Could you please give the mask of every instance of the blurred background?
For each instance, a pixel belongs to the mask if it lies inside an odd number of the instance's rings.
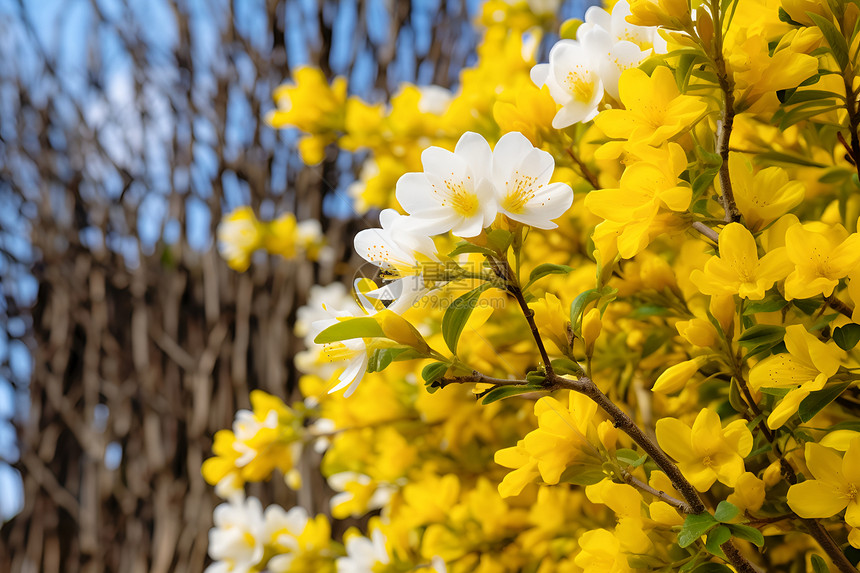
[[[207,563],[207,536],[217,498],[199,473],[216,431],[230,426],[236,409],[248,407],[248,393],[256,387],[291,401],[297,377],[290,360],[301,347],[290,326],[311,285],[351,278],[355,260],[351,238],[358,229],[377,224],[375,214],[355,216],[347,186],[356,179],[363,157],[330,149],[322,164],[307,168],[296,155],[297,133],[266,127],[262,118],[273,108],[272,91],[299,66],[311,63],[330,76],[348,76],[350,93],[382,103],[404,82],[455,88],[459,71],[475,60],[477,0],[0,0],[0,572],[202,571]],[[214,231],[223,213],[247,204],[264,220],[286,212],[320,220],[333,254],[325,263],[258,258],[247,273],[232,272],[215,250]],[[250,489],[263,503],[302,504],[313,512],[327,510],[322,488],[300,500],[279,479]],[[558,21],[584,13],[585,0],[564,2]]]

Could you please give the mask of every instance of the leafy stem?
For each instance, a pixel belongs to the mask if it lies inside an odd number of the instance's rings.
[[[721,191],[721,198],[725,213],[725,221],[730,222],[736,222],[740,220],[740,212],[735,202],[729,170],[729,159],[730,141],[735,115],[734,81],[727,69],[723,51],[723,24],[719,0],[710,0],[711,12],[714,22],[713,60],[720,89],[723,93],[723,111],[721,120],[718,124],[717,145],[717,150],[722,160],[719,170],[719,176]]]

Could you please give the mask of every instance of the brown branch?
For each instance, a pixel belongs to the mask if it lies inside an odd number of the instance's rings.
[[[525,299],[517,279],[510,266],[507,260],[499,258],[491,258],[490,263],[496,275],[505,280],[508,292],[512,294],[517,301],[525,318],[528,323],[534,339],[540,353],[548,377],[553,376],[554,374],[550,359],[547,351],[534,318],[534,312],[528,305]]]
[[[663,452],[661,448],[638,427],[632,419],[602,392],[592,380],[582,375],[577,381],[554,375],[546,379],[551,383],[551,387],[563,388],[583,394],[594,402],[613,420],[614,426],[626,434],[644,450],[668,477],[690,507],[692,513],[701,513],[707,510],[698,492],[682,474],[675,463]]]
[[[594,189],[602,189],[596,176],[574,152],[572,148],[567,148],[566,151],[574,162],[578,166],[582,176],[585,178]]]
[[[492,384],[496,386],[523,386],[528,384],[528,381],[516,379],[504,379],[487,376],[474,370],[472,375],[448,377],[443,378],[437,381],[437,387],[442,388],[452,384],[458,384],[481,383]]]

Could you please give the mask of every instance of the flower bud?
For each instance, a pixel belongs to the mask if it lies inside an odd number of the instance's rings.
[[[709,321],[699,318],[695,318],[687,321],[678,321],[675,326],[680,336],[692,345],[700,347],[710,347],[714,345],[717,339],[717,333],[714,327]]]
[[[714,25],[710,15],[706,10],[697,10],[696,29],[700,37],[706,46],[710,46],[713,39],[714,31]]]
[[[429,346],[419,332],[405,319],[401,316],[390,310],[383,310],[376,314],[376,318],[382,329],[386,337],[400,344],[413,348],[423,355],[429,354]]]
[[[592,356],[595,343],[601,332],[602,328],[600,313],[599,309],[593,308],[582,318],[582,336],[586,349],[585,351],[587,356]]]
[[[779,461],[773,461],[764,471],[762,477],[763,482],[769,487],[779,483],[782,478],[781,466]]]
[[[720,325],[724,333],[728,335],[732,332],[732,326],[736,309],[734,295],[713,295],[710,300],[709,309],[710,313],[714,316]]]
[[[733,504],[743,510],[748,510],[757,511],[763,505],[765,497],[765,482],[758,478],[752,472],[744,472],[738,479],[735,485],[734,493],[730,494],[727,499],[728,502]]]
[[[652,388],[652,392],[668,393],[672,393],[683,389],[689,381],[698,370],[702,362],[702,358],[696,358],[672,366],[665,370],[658,378]]]

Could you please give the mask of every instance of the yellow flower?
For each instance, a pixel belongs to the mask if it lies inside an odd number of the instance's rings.
[[[772,429],[780,427],[796,412],[801,401],[812,391],[821,390],[829,378],[836,373],[840,365],[840,351],[832,341],[825,344],[811,334],[801,325],[791,325],[786,328],[784,341],[788,352],[771,356],[756,364],[750,372],[750,386],[755,390],[762,388],[790,388],[789,393],[785,395],[768,418],[768,426]]]
[[[753,443],[753,438],[744,420],[736,420],[723,428],[719,416],[715,411],[706,408],[700,412],[691,428],[676,418],[664,418],[657,421],[656,432],[659,445],[678,462],[679,469],[696,489],[703,492],[708,490],[717,480],[732,488],[744,471],[744,457],[750,453]]]
[[[841,278],[846,277],[860,265],[860,234],[855,233],[848,236],[841,226],[831,227],[818,222],[804,225],[797,224],[787,229],[785,239],[788,258],[794,263],[796,269],[786,278],[785,289],[785,297],[790,300],[796,298],[810,298],[820,294],[830,296]]]
[[[540,326],[541,334],[552,341],[561,353],[566,355],[570,353],[570,344],[568,338],[568,332],[569,324],[568,315],[558,298],[554,294],[547,292],[545,297],[530,303],[529,307],[533,310],[536,323]]]
[[[750,472],[746,472],[738,478],[735,487],[735,491],[727,497],[727,501],[739,508],[743,511],[748,510],[756,511],[760,509],[764,502],[765,496],[765,483]]]
[[[569,466],[594,464],[598,468],[601,462],[598,452],[588,438],[590,431],[597,440],[594,424],[596,405],[584,395],[570,392],[568,408],[554,398],[546,396],[536,402],[534,412],[538,419],[539,427],[525,436],[516,446],[497,451],[495,457],[496,463],[513,469],[498,487],[502,497],[519,494],[527,483],[539,474],[545,483],[553,485],[559,483],[562,474]]]
[[[626,110],[604,110],[595,119],[595,124],[609,137],[615,139],[626,139],[632,142],[643,142],[653,146],[657,146],[685,132],[707,112],[708,106],[704,101],[694,96],[681,95],[679,91],[672,71],[668,67],[658,66],[650,77],[639,68],[632,68],[623,72],[619,81],[620,98]]]
[[[583,569],[584,573],[627,573],[631,570],[627,562],[627,557],[621,551],[621,543],[617,536],[605,529],[599,529],[586,532],[580,536],[579,541],[581,552],[575,557],[575,563]]]
[[[615,483],[610,480],[604,480],[596,484],[586,486],[586,495],[591,502],[606,505],[616,516],[618,520],[616,531],[624,550],[637,554],[647,553],[653,544],[644,532],[645,524],[641,514],[642,497],[635,488],[627,484],[621,484]]]
[[[665,230],[664,214],[668,211],[679,212],[687,210],[692,196],[691,188],[677,177],[685,170],[687,164],[684,150],[677,144],[671,143],[660,149],[653,149],[646,160],[639,161],[628,166],[623,173],[617,189],[605,189],[589,192],[585,200],[585,207],[594,214],[605,219],[595,232],[594,241],[602,253],[609,252],[602,244],[604,237],[616,240],[618,253],[624,258],[631,258],[643,250],[654,236]]]
[[[218,248],[221,255],[232,269],[243,272],[250,266],[250,258],[254,251],[261,248],[264,235],[262,224],[258,221],[251,207],[243,206],[234,210],[224,217],[218,226],[217,231]]]
[[[694,270],[690,277],[703,294],[715,295],[722,294],[737,294],[743,298],[754,300],[762,300],[766,292],[774,283],[787,275],[791,267],[786,257],[784,248],[775,249],[758,260],[756,241],[750,232],[740,223],[730,223],[719,234],[719,255],[713,257],[707,262],[703,271]]]
[[[297,224],[295,216],[291,213],[286,213],[267,225],[264,242],[266,250],[273,254],[278,254],[286,258],[292,258],[296,253],[296,234]]]
[[[846,509],[845,522],[852,527],[860,527],[860,501],[857,496],[860,489],[860,437],[851,442],[847,451],[842,458],[833,450],[809,441],[805,447],[806,463],[814,478],[791,486],[787,495],[789,507],[802,518],[829,518]]]
[[[552,128],[552,120],[555,115],[557,106],[547,87],[538,88],[529,80],[524,80],[514,89],[503,92],[500,96],[507,98],[496,102],[493,108],[493,116],[503,133],[515,131],[519,132],[526,136],[534,146],[540,147],[545,139],[553,137],[558,133]],[[505,95],[512,91],[516,94],[511,103]]]
[[[303,67],[296,70],[294,76],[295,83],[286,83],[277,88],[274,93],[274,98],[278,107],[268,115],[267,121],[273,128],[295,127],[309,134],[318,134],[343,130],[345,115],[347,84],[345,77],[337,77],[330,86],[321,69],[309,67]]]
[[[661,26],[672,29],[682,29],[692,24],[690,6],[688,0],[629,0],[631,16],[627,17],[630,23],[641,26]]]
[[[715,328],[711,322],[702,318],[694,318],[690,320],[676,322],[675,327],[679,334],[689,343],[702,348],[711,347],[716,343],[718,335]]]
[[[214,457],[205,461],[201,470],[206,481],[214,485],[233,475],[240,483],[267,480],[276,468],[285,474],[292,469],[302,426],[301,417],[278,398],[259,390],[254,390],[250,397],[253,411],[243,410],[237,411],[232,430],[222,430],[216,433],[213,447]]]
[[[797,181],[789,181],[788,175],[784,169],[777,167],[769,167],[754,174],[752,166],[740,153],[731,153],[729,160],[730,174],[734,196],[738,207],[742,214],[747,228],[754,233],[759,231],[802,202],[805,194],[804,183]]]
[[[593,308],[584,315],[582,321],[582,337],[585,344],[586,355],[591,357],[597,339],[601,332],[602,328],[600,308]]]
[[[735,81],[736,111],[760,111],[774,109],[778,104],[775,91],[797,87],[800,83],[815,75],[818,70],[818,61],[815,57],[796,51],[799,45],[777,46],[771,55],[768,36],[762,32],[750,32],[748,37],[742,29],[738,34],[738,38],[728,43],[732,47],[725,53]]]

